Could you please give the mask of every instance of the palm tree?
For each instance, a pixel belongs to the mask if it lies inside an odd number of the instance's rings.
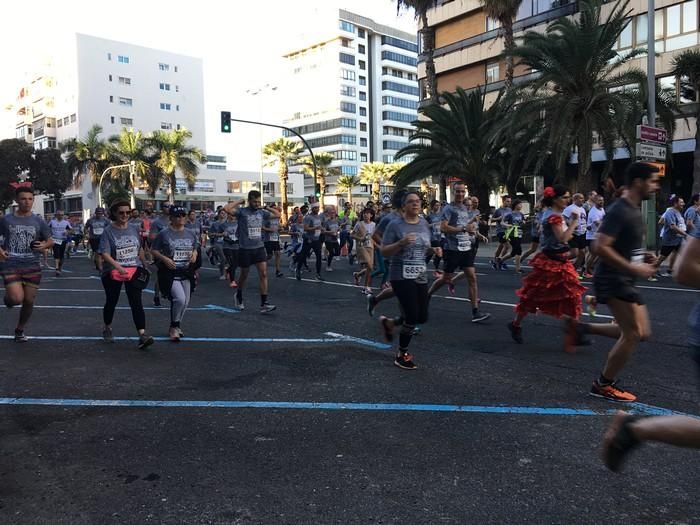
[[[442,93],[441,98],[446,105],[434,105],[424,108],[424,119],[414,122],[417,130],[411,137],[409,144],[397,152],[396,158],[413,156],[412,160],[401,168],[391,180],[399,187],[405,187],[430,175],[446,178],[456,178],[466,182],[470,193],[478,196],[481,202],[488,202],[488,195],[493,186],[495,174],[501,167],[499,152],[503,147],[493,141],[511,107],[501,96],[489,107],[485,101],[485,95],[480,87],[468,93],[460,87],[455,93]]]
[[[181,172],[189,187],[194,185],[199,169],[198,164],[203,164],[207,161],[205,155],[197,146],[188,145],[188,141],[193,136],[189,130],[183,128],[178,130],[165,131],[157,130],[145,139],[147,144],[154,152],[153,168],[159,170],[168,182],[170,189],[170,203],[174,202],[176,191],[176,171]]]
[[[316,178],[317,182],[320,186],[321,195],[320,196],[320,204],[323,209],[327,185],[327,176],[340,176],[340,170],[336,167],[332,169],[331,165],[335,158],[331,153],[325,152],[320,152],[315,154],[316,168]],[[298,160],[302,166],[302,170],[306,175],[314,176],[313,161],[309,155]]]
[[[61,143],[60,149],[65,158],[66,165],[73,176],[75,186],[81,186],[83,182],[85,173],[90,177],[93,193],[100,180],[101,175],[104,170],[109,164],[109,154],[107,143],[100,136],[104,128],[98,125],[93,125],[88,131],[83,140],[72,138]]]
[[[288,221],[288,215],[287,211],[288,205],[287,184],[289,172],[289,165],[295,162],[303,148],[301,143],[283,137],[269,143],[263,147],[263,153],[268,159],[268,165],[278,164],[278,171],[280,186],[281,208],[281,214],[282,224],[286,225]]]
[[[515,47],[515,43],[513,29],[513,24],[518,11],[523,0],[480,0],[486,15],[492,19],[498,21],[503,31],[505,49],[510,51]],[[508,54],[505,59],[506,64],[505,79],[505,89],[508,90],[512,86],[514,71],[514,59],[512,55]]]
[[[153,198],[162,181],[161,171],[151,168],[151,162],[156,159],[151,159],[147,141],[140,131],[124,128],[118,135],[114,135],[109,138],[110,152],[112,157],[120,164],[127,164],[133,161],[134,165],[133,173],[127,167],[117,171],[122,180],[122,186],[133,195],[139,181],[144,182],[147,187],[148,195]]]
[[[338,177],[337,184],[338,190],[347,192],[347,201],[352,204],[353,201],[352,196],[352,192],[355,187],[361,184],[361,180],[359,176],[355,175],[347,175]]]
[[[549,24],[544,33],[529,31],[523,36],[522,43],[504,54],[519,58],[520,63],[538,71],[539,76],[521,91],[522,100],[518,107],[516,121],[533,124],[534,129],[546,129],[545,151],[552,153],[559,176],[563,176],[566,164],[574,150],[578,152],[577,179],[571,183],[581,191],[597,188],[599,182],[591,175],[591,159],[594,132],[598,135],[607,157],[606,171],[611,169],[616,142],[624,132],[621,128],[638,101],[634,93],[614,90],[620,86],[644,84],[646,76],[640,69],[628,67],[627,63],[646,50],[636,49],[621,55],[614,49],[617,39],[630,21],[627,1],[618,0],[605,20],[601,21],[601,0],[580,0],[580,15],[575,18],[561,18]]]
[[[416,19],[420,19],[421,23],[420,36],[421,34],[422,49],[419,49],[419,53],[425,54],[426,88],[426,92],[427,98],[430,104],[438,102],[437,89],[437,79],[434,61],[435,39],[435,29],[428,24],[427,13],[430,8],[437,6],[437,0],[397,0],[397,12],[403,8],[408,9],[414,9]]]
[[[693,99],[700,89],[700,51],[696,49],[689,49],[678,54],[673,60],[673,74],[680,79],[681,92],[693,93]],[[700,193],[700,105],[696,104],[695,115],[696,121],[695,144],[693,170],[693,181],[692,190],[693,194]]]
[[[380,186],[390,181],[392,177],[399,169],[399,165],[395,164],[389,164],[382,162],[372,162],[363,164],[360,169],[359,176],[362,184],[371,185],[371,194],[374,201],[378,201],[380,197]]]

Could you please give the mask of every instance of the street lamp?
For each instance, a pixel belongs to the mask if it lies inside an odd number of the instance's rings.
[[[261,205],[264,203],[264,186],[263,173],[264,163],[263,142],[262,138],[263,134],[262,128],[259,128],[259,137],[260,159],[260,169],[259,173],[260,181]],[[258,88],[246,90],[246,94],[253,96],[262,95],[265,91],[272,92],[277,90],[277,86],[266,84],[263,86]],[[258,120],[262,122],[262,96],[258,100]]]
[[[134,182],[135,168],[135,161],[132,160],[128,163],[119,165],[111,166],[105,169],[101,175],[99,181],[97,188],[97,203],[99,207],[102,204],[101,187],[104,178],[107,173],[112,170],[125,168],[129,168],[130,176],[131,193],[130,204],[132,209],[135,208]]]

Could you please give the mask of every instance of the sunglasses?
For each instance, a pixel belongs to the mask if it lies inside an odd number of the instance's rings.
[[[128,210],[119,210],[115,213],[117,213],[117,215],[129,215],[132,213]]]

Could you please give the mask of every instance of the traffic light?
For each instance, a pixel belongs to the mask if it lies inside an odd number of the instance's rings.
[[[221,132],[224,133],[230,133],[231,131],[231,113],[227,111],[221,111]]]
[[[320,198],[321,196],[321,185],[318,183],[316,183],[315,186],[315,190],[314,194],[316,198]]]

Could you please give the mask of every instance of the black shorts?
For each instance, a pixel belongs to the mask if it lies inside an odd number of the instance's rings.
[[[633,284],[615,279],[610,279],[602,278],[596,275],[593,281],[593,286],[596,299],[598,303],[607,304],[610,299],[617,299],[626,302],[641,305],[645,304],[640,292]]]
[[[100,240],[99,238],[91,238],[90,237],[89,242],[90,247],[93,252],[98,253]]]
[[[239,249],[238,260],[239,266],[242,268],[247,268],[253,265],[266,262],[267,258],[267,254],[264,247],[252,249]]]
[[[505,243],[509,242],[508,239],[505,238],[505,233],[504,231],[502,232],[498,232],[497,235],[498,242],[501,244],[505,244]]]
[[[582,250],[586,248],[587,246],[585,234],[580,235],[573,235],[571,239],[568,244],[570,248],[574,249],[578,249]]]
[[[681,245],[679,243],[678,245],[672,246],[667,245],[665,246],[661,246],[660,251],[660,255],[666,257],[679,250]]]
[[[510,255],[522,255],[522,239],[519,237],[514,237],[510,239],[511,247],[511,251]]]
[[[461,269],[474,267],[475,257],[476,252],[475,252],[474,248],[464,252],[455,250],[444,250],[444,271],[447,273],[455,273],[455,269]]]
[[[54,244],[52,248],[53,254],[53,258],[57,260],[63,260],[65,256],[66,244],[67,241],[65,241],[60,244],[54,243]]]
[[[268,256],[270,256],[275,252],[280,252],[280,249],[281,250],[279,241],[265,241],[264,246],[265,244],[265,249]]]

